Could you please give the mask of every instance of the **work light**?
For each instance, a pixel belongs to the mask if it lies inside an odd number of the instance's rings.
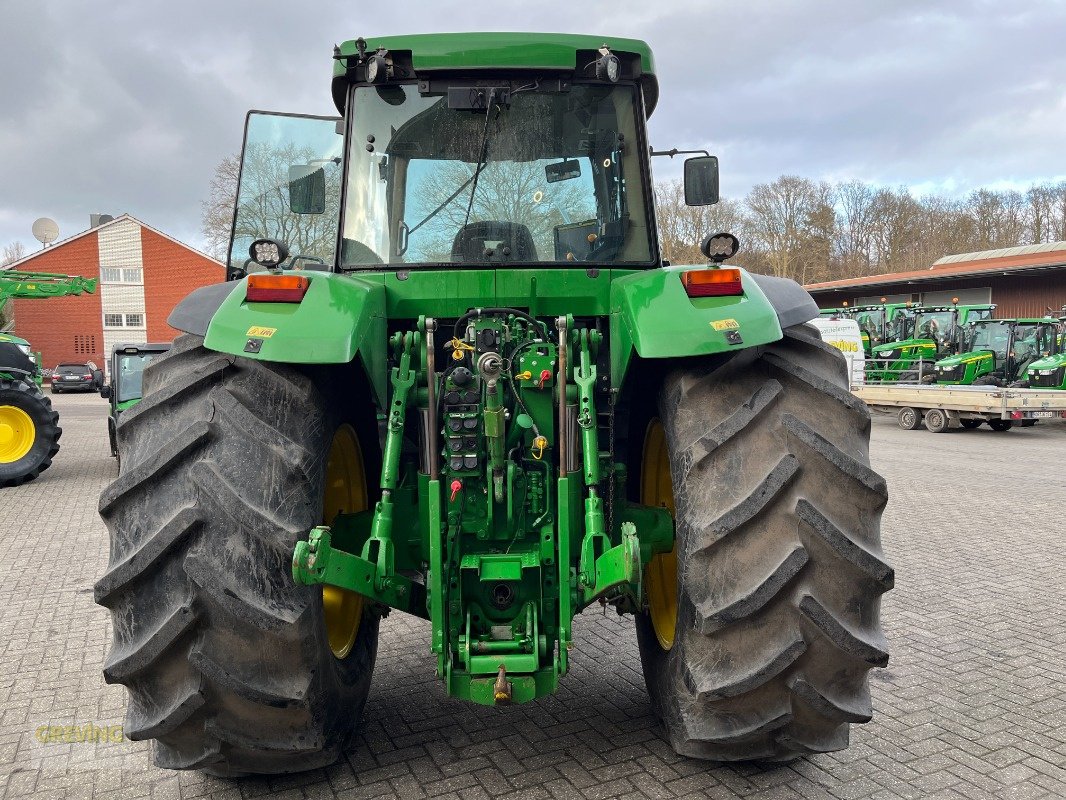
[[[257,239],[250,245],[249,254],[252,260],[258,265],[269,269],[277,266],[285,260],[289,254],[287,248],[283,243],[270,239]]]
[[[606,45],[599,50],[601,56],[596,63],[596,75],[599,80],[605,80],[614,83],[618,81],[620,76],[620,62],[617,56],[612,55]]]

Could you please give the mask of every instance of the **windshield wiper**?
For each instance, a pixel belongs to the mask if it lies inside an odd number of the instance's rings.
[[[413,227],[408,228],[405,223],[401,221],[403,245],[397,247],[397,255],[402,256],[406,250],[410,236],[432,219],[446,207],[469,186],[473,185],[463,227],[468,223],[478,179],[481,172],[487,165],[487,152],[489,124],[496,88],[491,88],[489,94],[485,114],[485,120],[479,154],[479,160],[473,174],[430,213]]]
[[[478,179],[487,162],[489,135],[489,122],[496,90],[492,88],[489,93],[487,103],[478,163],[471,179],[472,183],[468,205],[464,220],[463,229],[468,224],[477,187]]]

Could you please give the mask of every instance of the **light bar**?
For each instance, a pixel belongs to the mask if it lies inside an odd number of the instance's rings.
[[[716,269],[700,269],[687,271],[680,273],[680,278],[687,294],[690,298],[697,297],[735,296],[743,294],[740,268],[718,268]]]
[[[309,286],[310,282],[308,278],[303,276],[280,274],[252,274],[248,279],[246,294],[246,302],[286,302],[297,303],[301,302]]]

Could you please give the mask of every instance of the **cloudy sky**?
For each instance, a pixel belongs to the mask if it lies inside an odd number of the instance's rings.
[[[830,179],[854,178],[926,192],[964,193],[977,186],[1005,187],[1066,176],[1066,0],[944,0],[695,0],[547,2],[404,0],[397,2],[310,0],[300,3],[235,0],[111,0],[3,0],[0,4],[0,76],[0,247],[17,239],[36,249],[29,227],[39,215],[57,219],[64,237],[86,229],[90,212],[130,213],[179,238],[199,245],[201,204],[216,164],[239,149],[244,113],[249,108],[332,114],[329,88],[333,43],[378,34],[492,29],[565,31],[644,38],[653,46],[658,64],[662,98],[650,124],[655,147],[706,148],[722,158],[723,192],[734,197],[783,173]],[[670,167],[656,162],[661,177]]]

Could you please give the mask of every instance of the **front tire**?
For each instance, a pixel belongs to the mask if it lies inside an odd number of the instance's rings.
[[[376,653],[378,613],[365,603],[351,649],[342,657],[333,656],[324,620],[323,593],[319,588],[298,586],[290,576],[293,545],[323,519],[326,461],[334,432],[346,427],[320,386],[297,369],[207,351],[198,337],[182,336],[167,355],[152,362],[144,373],[145,399],[121,415],[117,428],[121,473],[100,497],[100,512],[112,537],[109,568],[95,586],[96,601],[111,609],[114,644],[103,668],[106,682],[124,684],[129,691],[125,733],[131,740],[155,739],[155,764],[172,769],[199,769],[218,775],[295,772],[327,765],[340,757],[357,724],[368,693]]]
[[[822,343],[816,330],[803,326],[788,329],[780,342],[736,354],[722,362],[695,362],[668,375],[659,402],[676,512],[676,615],[671,642],[665,642],[653,608],[637,617],[637,631],[646,685],[671,745],[681,755],[714,760],[790,760],[806,753],[839,750],[848,745],[850,723],[867,722],[872,714],[867,670],[888,663],[887,645],[879,621],[880,595],[892,587],[895,575],[880,553],[879,522],[887,497],[885,481],[868,467],[869,412],[848,390],[845,361],[836,350]],[[655,483],[642,473],[642,486]]]
[[[62,430],[58,425],[59,414],[52,409],[51,402],[34,382],[0,378],[0,487],[16,486],[34,479],[50,466],[60,447],[59,442]]]

